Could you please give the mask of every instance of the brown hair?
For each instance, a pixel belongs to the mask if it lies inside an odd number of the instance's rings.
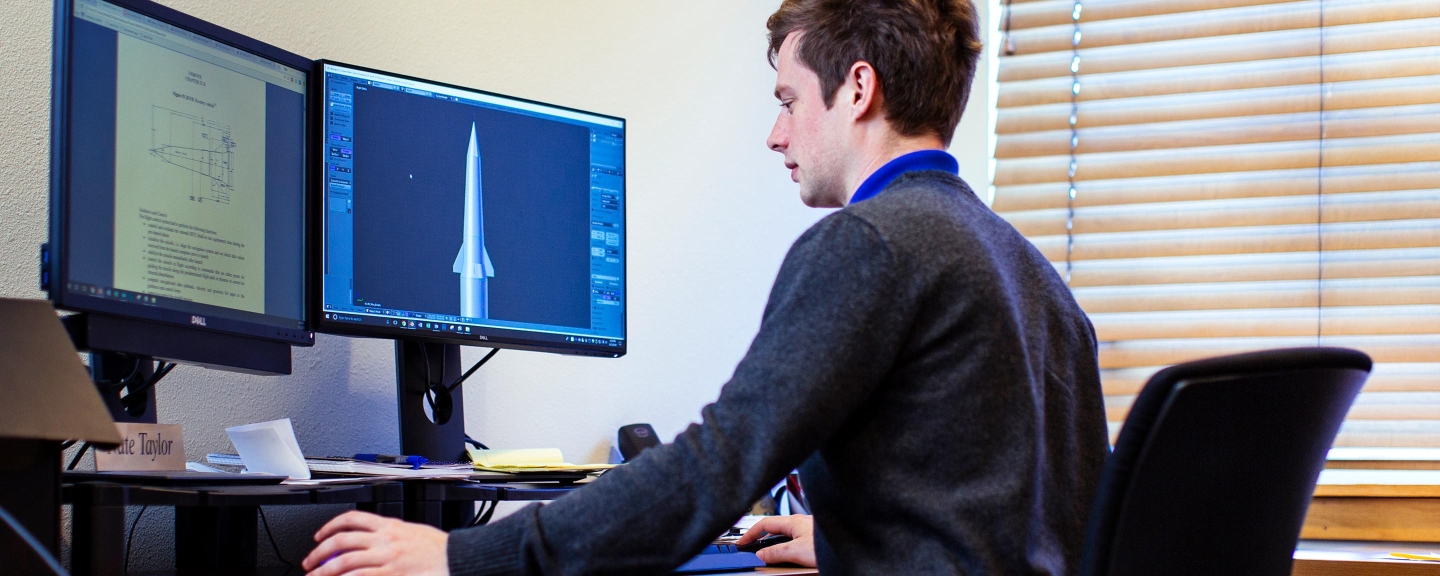
[[[791,33],[803,32],[796,50],[799,61],[818,75],[827,108],[831,106],[853,63],[864,60],[876,69],[885,116],[898,132],[909,137],[934,132],[948,145],[968,100],[977,59],[982,49],[974,6],[970,0],[786,0],[768,20],[770,65],[775,66],[780,46]]]

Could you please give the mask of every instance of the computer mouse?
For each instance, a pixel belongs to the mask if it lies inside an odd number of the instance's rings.
[[[781,535],[770,535],[745,545],[737,546],[737,549],[742,552],[749,552],[753,553],[768,547],[792,541],[792,537]]]

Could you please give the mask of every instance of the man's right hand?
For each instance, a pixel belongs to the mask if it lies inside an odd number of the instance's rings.
[[[737,541],[735,545],[744,545],[756,541],[769,534],[776,534],[791,537],[791,541],[762,549],[756,553],[759,558],[768,564],[791,563],[806,567],[816,567],[816,562],[813,533],[813,520],[809,515],[768,516],[755,524]]]

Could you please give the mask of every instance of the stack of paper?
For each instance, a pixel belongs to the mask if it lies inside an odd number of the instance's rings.
[[[307,464],[313,472],[380,477],[431,478],[467,478],[468,468],[456,468],[452,466],[423,467],[419,469],[413,469],[408,465],[385,464],[350,460],[326,459],[306,459]]]
[[[578,465],[566,463],[560,450],[552,448],[540,449],[484,450],[469,448],[467,450],[475,468],[482,471],[509,473],[544,472],[595,472],[614,468],[614,464],[586,464]]]

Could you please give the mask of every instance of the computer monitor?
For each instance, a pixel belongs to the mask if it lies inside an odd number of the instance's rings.
[[[123,359],[98,358],[94,370],[118,364],[121,377],[142,357],[145,372],[154,358],[264,374],[289,374],[291,345],[313,345],[306,307],[307,209],[307,138],[314,127],[307,117],[312,61],[145,0],[59,0],[56,4],[54,53],[50,241],[42,250],[42,280],[56,308],[83,313],[66,319],[79,348],[121,354]]]
[[[458,389],[447,399],[444,394],[458,369],[458,344],[619,358],[626,352],[625,235],[625,120],[341,63],[321,61],[318,107],[323,108],[321,139],[313,151],[324,181],[323,205],[314,208],[321,221],[321,253],[314,258],[319,274],[317,331],[397,340],[403,451],[422,454],[435,446],[414,439],[420,428],[407,428],[406,420],[422,407],[419,394],[440,392],[435,411],[446,412],[446,402],[459,403]],[[463,435],[463,422],[461,431],[445,434],[443,459],[451,459]]]
[[[600,115],[331,62],[322,62],[325,133],[315,152],[325,178],[320,331],[613,357],[625,354],[624,119]]]

